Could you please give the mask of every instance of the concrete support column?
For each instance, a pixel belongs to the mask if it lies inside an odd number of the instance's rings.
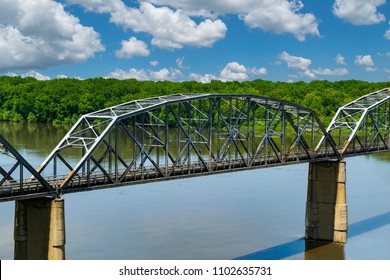
[[[49,229],[48,252],[48,260],[65,260],[65,245],[66,241],[65,236],[65,227],[64,204],[64,199],[54,199],[51,203],[50,222]]]
[[[15,210],[14,241],[15,239],[14,256],[15,259],[35,260],[56,259],[65,259],[65,231],[64,208],[64,201],[61,199],[47,198],[32,199],[16,201]]]
[[[306,239],[311,240],[324,240],[345,243],[347,240],[347,230],[348,226],[346,196],[346,165],[345,161],[323,161],[319,162],[309,162],[308,183],[307,201],[306,208]]]
[[[21,201],[16,201],[15,206],[14,230],[14,260],[23,260],[27,259],[27,240],[28,242],[27,233],[27,214],[26,207],[25,203],[21,203]]]

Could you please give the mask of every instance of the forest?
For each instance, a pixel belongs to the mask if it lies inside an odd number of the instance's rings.
[[[275,82],[264,80],[222,82],[217,80],[206,83],[191,81],[176,82],[164,81],[138,81],[134,79],[125,80],[94,78],[84,80],[72,79],[57,79],[45,81],[41,81],[31,78],[0,76],[0,121],[64,124],[74,124],[81,115],[104,108],[133,100],[178,93],[228,93],[260,95],[288,101],[310,108],[317,113],[325,125],[329,122],[339,107],[361,96],[377,90],[390,87],[390,82],[370,82],[355,80],[348,80],[333,82],[326,81],[298,82],[291,83],[287,82]]]

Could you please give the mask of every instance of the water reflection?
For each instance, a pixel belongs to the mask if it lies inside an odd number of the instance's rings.
[[[345,245],[339,243],[324,241],[307,241],[302,238],[286,243],[282,244],[256,252],[236,258],[236,260],[279,260],[288,258],[300,254],[304,253],[304,260],[346,260],[345,251]],[[383,227],[390,224],[390,211],[349,225],[348,234],[348,240],[358,236]]]
[[[305,244],[305,260],[345,260],[344,244],[322,241],[306,241]]]

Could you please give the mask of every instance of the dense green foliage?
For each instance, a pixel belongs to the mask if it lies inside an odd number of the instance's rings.
[[[231,82],[213,81],[209,83],[201,83],[192,81],[176,82],[163,82],[107,79],[97,78],[84,80],[70,79],[60,79],[45,81],[39,81],[33,78],[10,77],[4,76],[0,78],[0,120],[7,121],[46,122],[67,124],[74,123],[80,115],[132,100],[177,93],[237,93],[258,95],[271,97],[288,101],[305,106],[317,112],[320,118],[326,123],[331,119],[338,107],[365,94],[390,86],[390,82],[374,83],[353,80],[333,82],[325,81],[313,81],[309,83],[302,82],[290,83],[259,80],[240,82]]]

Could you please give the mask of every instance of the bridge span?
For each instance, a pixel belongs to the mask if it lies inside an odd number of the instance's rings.
[[[46,158],[39,168],[35,169],[0,135],[0,151],[14,158],[14,163],[0,167],[2,178],[0,182],[0,201],[47,196],[59,196],[64,193],[160,180],[174,179],[187,176],[202,175],[296,163],[319,161],[332,159],[339,160],[344,157],[389,150],[389,97],[389,89],[383,89],[361,97],[340,108],[326,130],[314,111],[292,103],[265,97],[237,94],[178,94],[133,101],[83,115]]]
[[[206,175],[280,165],[309,162],[309,182],[306,227],[307,238],[346,241],[345,163],[342,158],[346,157],[390,150],[390,89],[383,89],[358,98],[339,109],[326,130],[315,112],[307,108],[286,101],[265,97],[242,94],[177,94],[132,101],[81,116],[74,125],[36,170],[0,134],[0,153],[9,159],[0,164],[0,201],[28,199],[50,197],[58,199],[66,193],[193,176]],[[321,223],[327,223],[336,216],[342,216],[340,221],[330,221],[334,226],[330,236],[321,234]],[[319,212],[329,212],[327,218],[319,218]],[[329,204],[333,204],[331,211],[322,207]],[[336,235],[337,227],[342,237]]]

